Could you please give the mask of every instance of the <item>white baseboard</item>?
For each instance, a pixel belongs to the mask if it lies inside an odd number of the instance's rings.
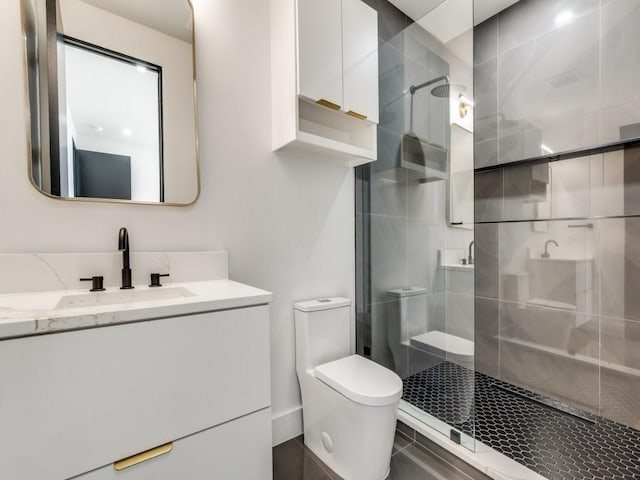
[[[303,433],[302,413],[302,407],[300,406],[295,408],[273,416],[272,419],[272,446],[276,446],[300,435]]]

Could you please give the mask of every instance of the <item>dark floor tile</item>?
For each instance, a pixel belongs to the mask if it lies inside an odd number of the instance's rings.
[[[438,445],[420,433],[416,432],[416,441],[421,447],[425,448],[433,455],[441,459],[444,463],[449,465],[453,468],[458,470],[466,475],[470,478],[476,480],[490,480],[490,478],[453,454]]]
[[[484,476],[469,476],[415,442],[401,431],[397,431],[394,443],[394,452],[391,463],[391,473],[387,480],[443,480],[486,480]],[[319,460],[309,449],[305,447],[303,437],[299,436],[273,448],[273,466],[274,480],[342,480]],[[410,432],[414,430],[399,423],[399,427]]]
[[[444,479],[451,480],[470,480],[470,477],[456,470],[436,456],[417,444],[414,443],[392,457],[391,464],[391,473],[387,480],[440,480]]]
[[[337,480],[340,478],[326,471],[320,464],[318,459],[295,438],[273,448],[273,480]]]
[[[413,440],[415,439],[415,430],[407,425],[399,421],[398,420],[396,428],[402,433]]]
[[[414,440],[401,431],[396,431],[392,453],[395,454],[412,444]]]
[[[640,431],[592,414],[543,395],[476,372],[474,390],[460,389],[472,372],[447,361],[428,371],[417,374],[404,380],[404,400],[450,424],[456,429],[475,434],[477,440],[549,479],[566,480],[602,479],[611,480],[635,480],[640,478],[640,465],[637,460],[637,453],[640,449]],[[640,391],[628,392],[626,399],[604,376],[603,398],[610,392],[625,404],[635,404]],[[460,413],[465,396],[474,402],[475,415],[453,426]],[[428,445],[428,441],[417,434],[416,442],[392,458],[395,459],[422,442]],[[446,463],[457,464],[454,460],[429,448]],[[480,473],[466,473],[473,478],[486,478]],[[572,374],[564,372],[565,383],[571,381]],[[611,409],[619,409],[621,405],[618,401]],[[537,363],[530,359],[522,363]],[[408,471],[415,467],[408,465]]]

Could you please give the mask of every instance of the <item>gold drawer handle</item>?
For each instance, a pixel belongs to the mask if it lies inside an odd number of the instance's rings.
[[[366,120],[367,118],[367,116],[351,110],[349,110],[346,114],[361,120]]]
[[[114,463],[114,468],[116,471],[120,471],[162,455],[169,453],[173,448],[173,443],[171,442],[151,449],[126,458],[118,461]]]
[[[334,110],[340,110],[341,106],[325,99],[320,99],[315,102],[318,104],[327,107]]]

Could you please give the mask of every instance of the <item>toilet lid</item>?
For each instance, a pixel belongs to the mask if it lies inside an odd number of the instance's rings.
[[[390,370],[377,364],[372,361],[357,355],[341,358],[341,359],[317,366],[314,370],[315,376],[321,381],[351,400],[358,403],[371,406],[382,406],[389,405],[399,400],[402,395],[402,382],[399,376]]]

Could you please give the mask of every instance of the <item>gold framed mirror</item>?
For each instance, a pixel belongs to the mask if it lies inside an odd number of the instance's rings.
[[[160,9],[154,0],[22,0],[28,99],[30,152],[29,173],[31,182],[41,193],[56,199],[184,206],[196,202],[200,190],[198,153],[193,9],[189,0],[164,0]]]

